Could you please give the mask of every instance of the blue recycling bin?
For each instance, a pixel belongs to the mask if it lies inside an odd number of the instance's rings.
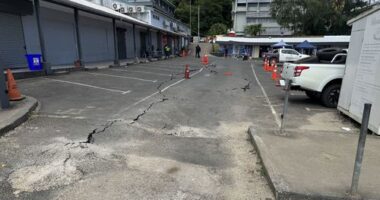
[[[42,58],[41,54],[27,54],[26,56],[28,63],[29,68],[31,71],[42,70],[42,61],[41,56]]]

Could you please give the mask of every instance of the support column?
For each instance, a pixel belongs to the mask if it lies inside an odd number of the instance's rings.
[[[137,57],[137,55],[136,52],[137,54],[136,49],[136,33],[135,24],[133,24],[133,40],[134,54],[135,60]]]
[[[1,107],[2,109],[6,109],[10,107],[9,98],[8,98],[6,82],[4,71],[4,69],[2,65],[0,65],[0,99]]]
[[[119,65],[120,65],[119,57],[118,52],[118,44],[117,37],[116,22],[115,18],[112,18],[113,28],[114,44],[114,65],[118,66]]]
[[[42,64],[45,71],[45,74],[48,75],[52,74],[51,66],[48,62],[46,57],[46,53],[44,37],[41,23],[40,16],[40,4],[39,0],[34,0],[34,5],[35,13],[36,17],[37,25],[38,32],[40,45],[42,58]]]
[[[153,53],[151,46],[152,48],[152,38],[151,29],[149,28],[147,29],[148,35],[148,48],[147,46],[149,54],[148,58],[151,58],[152,57],[152,53]]]
[[[81,67],[85,66],[84,65],[83,60],[82,48],[81,44],[81,40],[79,26],[79,16],[78,9],[76,8],[74,8],[74,18],[75,28],[77,43],[78,59],[78,61]]]

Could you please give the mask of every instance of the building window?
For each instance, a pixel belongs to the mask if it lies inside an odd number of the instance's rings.
[[[255,18],[247,18],[247,22],[248,24],[255,23],[256,23],[257,19]]]
[[[153,18],[159,21],[160,19],[160,17],[156,15],[153,14]]]
[[[240,7],[246,7],[246,3],[238,3],[237,6]]]

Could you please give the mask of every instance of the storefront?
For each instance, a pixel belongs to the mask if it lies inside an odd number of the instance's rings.
[[[33,6],[31,2],[26,0],[13,1],[9,0],[4,0],[0,2],[0,64],[6,68],[21,68],[27,66],[26,61],[25,54],[27,54],[22,20],[22,16],[29,15],[33,15]]]

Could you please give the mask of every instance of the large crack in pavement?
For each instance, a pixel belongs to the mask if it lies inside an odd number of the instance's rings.
[[[146,109],[135,118],[133,120],[130,124],[134,124],[137,121],[144,115],[156,104],[158,104],[166,101],[170,99],[166,98],[162,98],[160,101],[154,102],[149,105]]]
[[[161,82],[156,88],[158,91],[158,92],[162,97],[160,101],[157,101],[150,104],[147,108],[143,110],[143,112],[136,116],[130,124],[134,124],[136,122],[143,116],[155,105],[166,101],[170,99],[168,98],[167,98],[165,94],[162,93],[162,89],[161,88],[164,84],[168,82],[176,79],[175,77],[174,79],[173,73],[171,77],[171,78],[167,80]]]
[[[93,144],[95,140],[94,135],[99,134],[104,132],[113,125],[117,122],[121,120],[118,119],[117,120],[113,120],[108,122],[104,125],[103,124],[103,128],[100,129],[96,128],[94,129],[88,134],[87,139],[88,140],[84,141],[80,142],[80,144]]]
[[[175,75],[180,75],[172,73],[170,79],[163,81],[159,84],[158,85],[156,88],[157,89],[159,94],[162,96],[161,100],[157,101],[152,103],[132,120],[133,121],[128,124],[133,124],[138,121],[139,121],[141,117],[145,115],[154,105],[162,103],[170,99],[168,98],[167,98],[165,94],[162,93],[162,91],[161,87],[168,82],[179,78],[175,78]],[[101,129],[97,128],[93,129],[88,135],[86,140],[78,143],[81,144],[93,144],[95,140],[95,135],[97,135],[103,133],[108,129],[113,126],[116,122],[121,121],[120,119],[117,119],[107,122]],[[191,72],[199,70],[199,67],[198,69],[194,69],[190,70]]]
[[[245,92],[250,89],[251,80],[250,82],[248,79],[243,79],[249,82],[243,87],[241,89]]]

